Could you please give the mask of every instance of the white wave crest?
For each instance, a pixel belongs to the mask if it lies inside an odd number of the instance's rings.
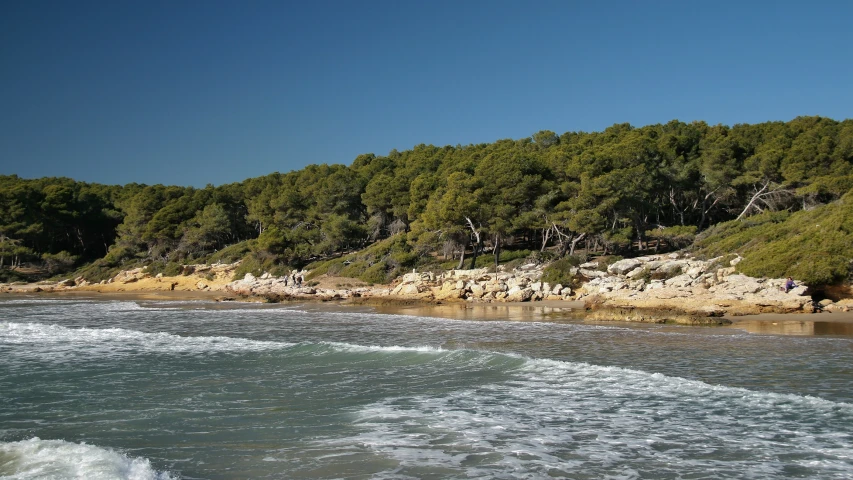
[[[445,352],[446,350],[440,347],[436,347],[424,345],[420,346],[400,346],[394,345],[390,346],[368,345],[361,345],[338,342],[323,342],[321,343],[341,352],[356,353],[381,352],[403,352],[426,353],[436,353]]]
[[[657,470],[662,476],[698,475],[713,467],[722,477],[767,478],[782,475],[789,467],[824,478],[846,478],[853,473],[849,460],[853,430],[853,405],[808,396],[752,391],[624,368],[529,358],[520,363],[511,379],[460,390],[448,395],[418,395],[389,398],[364,407],[353,420],[364,429],[352,437],[324,442],[326,447],[349,448],[359,445],[411,468],[451,468],[470,476],[499,477],[521,470],[545,476],[584,471],[601,478],[628,471]]]
[[[187,353],[194,354],[277,350],[294,345],[293,343],[262,341],[219,336],[209,336],[187,337],[161,332],[149,333],[119,328],[96,329],[90,328],[70,328],[52,324],[0,322],[0,345],[4,344],[33,346],[32,353],[45,352],[60,356],[64,354],[117,356],[133,353]]]
[[[0,477],[11,480],[20,480],[37,478],[45,479],[130,480],[169,480],[173,478],[168,472],[159,472],[153,469],[148,459],[140,458],[132,458],[108,448],[102,448],[91,445],[73,443],[60,440],[42,440],[37,437],[16,442],[0,442]]]

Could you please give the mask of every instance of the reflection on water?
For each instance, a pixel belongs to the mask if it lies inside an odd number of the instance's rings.
[[[557,306],[530,304],[519,305],[483,304],[415,305],[407,306],[376,306],[371,309],[377,313],[390,314],[397,314],[465,320],[476,320],[539,321],[561,323],[590,323],[584,320],[584,310],[582,304],[567,306]],[[676,325],[656,326],[670,329],[692,329],[696,332],[707,333],[715,328],[736,329],[756,334],[810,336],[853,336],[853,321],[818,321],[813,319],[827,317],[822,315],[818,316],[790,314],[762,314],[748,317],[733,317],[734,324],[724,327],[705,326],[700,327]],[[647,327],[651,324],[629,323],[613,320],[623,327]],[[591,323],[601,324],[611,323],[597,320]]]
[[[821,321],[819,322],[814,322],[814,335],[836,335],[853,336],[853,324],[849,323],[842,323]]]
[[[731,327],[741,329],[751,333],[762,334],[785,335],[822,335],[845,336],[853,336],[853,323],[842,322],[820,321],[764,320],[749,320],[740,320]]]
[[[581,319],[583,314],[583,308],[530,305],[472,304],[450,304],[446,305],[381,306],[377,306],[372,309],[377,313],[390,314],[398,314],[466,320],[500,320],[523,321],[568,321]]]

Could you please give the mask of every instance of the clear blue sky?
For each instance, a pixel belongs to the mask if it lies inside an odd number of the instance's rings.
[[[786,120],[802,115],[819,115],[841,120],[853,116],[853,2],[789,1],[618,1],[602,2],[560,1],[272,1],[26,1],[0,3],[0,173],[25,177],[66,176],[82,181],[115,184],[219,185],[316,163],[350,163],[359,153],[387,154],[391,149],[406,150],[418,144],[457,145],[525,137],[544,129],[556,131],[598,131],[624,121],[637,126],[678,120],[728,124]]]

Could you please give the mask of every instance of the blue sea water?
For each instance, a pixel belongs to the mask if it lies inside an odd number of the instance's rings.
[[[758,335],[726,329],[547,322],[466,321],[311,307],[18,298],[0,301],[0,479],[271,479],[634,478],[852,478],[853,470],[853,340],[849,337],[805,337]]]

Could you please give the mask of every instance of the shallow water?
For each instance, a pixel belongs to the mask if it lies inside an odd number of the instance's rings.
[[[467,321],[310,308],[151,302],[17,299],[0,302],[0,474],[7,478],[758,478],[780,477],[851,478],[853,469],[853,338],[752,335],[738,330],[532,322]]]

